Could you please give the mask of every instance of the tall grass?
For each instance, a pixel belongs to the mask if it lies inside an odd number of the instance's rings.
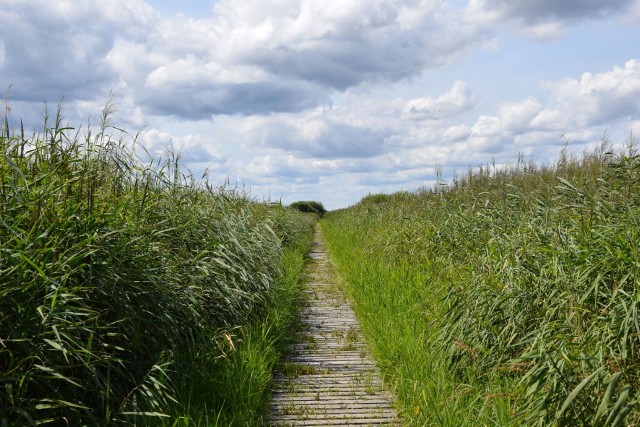
[[[455,179],[453,183],[411,193],[369,196],[349,209],[330,213],[323,222],[331,251],[348,282],[367,335],[372,339],[378,359],[398,394],[410,425],[627,425],[639,422],[638,407],[640,328],[638,313],[640,278],[640,159],[631,136],[626,149],[615,151],[605,141],[599,149],[579,157],[563,153],[554,165],[545,167],[523,162],[501,169],[488,165]]]
[[[176,155],[164,160],[141,161],[137,154],[136,138],[109,125],[110,107],[106,107],[97,134],[90,129],[76,130],[64,125],[60,107],[52,119],[46,113],[42,131],[29,136],[21,129],[12,133],[6,115],[0,143],[0,425],[66,424],[190,423],[190,413],[197,414],[199,422],[214,425],[234,409],[224,409],[231,389],[218,386],[221,379],[202,376],[203,371],[223,376],[255,339],[267,338],[261,345],[272,346],[278,339],[254,331],[273,326],[274,297],[296,283],[296,263],[302,259],[301,249],[283,253],[288,243],[294,246],[311,233],[311,227],[292,211],[256,202],[234,189],[213,186],[184,172]]]
[[[307,227],[300,227],[297,223],[296,228],[305,234],[296,236],[296,242],[286,247],[280,263],[281,273],[269,294],[264,317],[245,326],[223,331],[217,343],[219,351],[213,353],[206,364],[201,363],[180,383],[177,391],[181,401],[172,412],[178,415],[163,425],[182,426],[250,426],[262,424],[268,414],[271,396],[273,368],[283,353],[296,319],[301,296],[299,282],[311,241],[311,236]],[[308,217],[301,224],[311,225],[313,220]]]

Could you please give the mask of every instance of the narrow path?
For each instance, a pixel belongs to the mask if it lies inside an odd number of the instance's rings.
[[[311,260],[305,268],[304,276],[307,305],[303,309],[301,315],[301,330],[279,370],[274,377],[275,389],[273,395],[270,426],[399,426],[400,422],[392,405],[392,398],[384,389],[375,365],[371,359],[356,318],[344,293],[336,283],[335,274],[328,259],[324,240],[318,225],[314,237],[314,247],[310,254]]]

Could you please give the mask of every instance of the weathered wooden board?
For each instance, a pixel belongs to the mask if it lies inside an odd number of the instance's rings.
[[[316,228],[315,247],[310,254],[311,261],[305,269],[305,292],[308,304],[301,312],[302,329],[299,342],[292,344],[281,369],[275,374],[271,416],[267,424],[271,426],[400,426],[401,422],[393,406],[393,397],[386,390],[362,336],[358,322],[343,291],[333,281],[335,276],[327,256],[325,244],[319,228]]]

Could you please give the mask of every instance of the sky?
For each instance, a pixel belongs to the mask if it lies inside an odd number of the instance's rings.
[[[330,210],[350,206],[366,195],[433,187],[439,172],[445,180],[482,164],[513,165],[520,154],[530,161],[548,163],[557,158],[563,147],[578,154],[597,146],[605,135],[615,144],[624,144],[632,134],[640,135],[640,0],[342,0],[334,3],[323,0],[108,0],[0,0],[0,86],[11,108],[10,123],[41,128],[45,101],[50,109],[63,99],[65,118],[74,127],[96,122],[110,95],[116,108],[112,123],[134,134],[139,131],[138,142],[154,155],[161,156],[171,147],[180,152],[184,164],[197,176],[205,174],[214,185],[228,181],[245,189],[256,199],[276,201],[317,200]]]

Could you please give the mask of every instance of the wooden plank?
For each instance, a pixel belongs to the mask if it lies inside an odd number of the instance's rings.
[[[311,259],[304,271],[306,303],[301,313],[301,341],[290,346],[290,355],[286,358],[281,371],[275,373],[271,416],[267,426],[400,426],[401,422],[393,406],[393,397],[383,388],[383,383],[364,340],[356,317],[344,294],[332,280],[334,275],[319,228],[316,228],[314,248],[309,255]]]

